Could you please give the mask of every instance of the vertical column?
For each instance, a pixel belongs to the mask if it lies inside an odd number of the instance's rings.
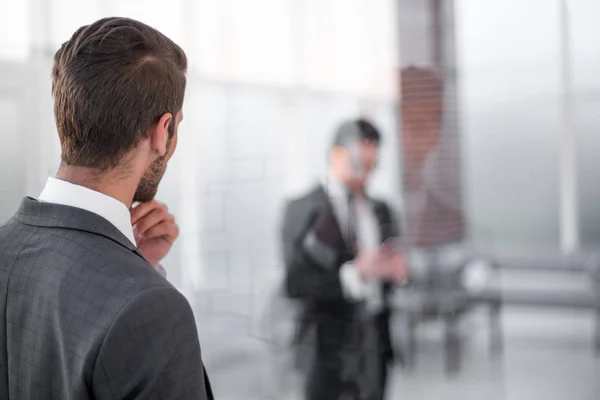
[[[561,53],[562,109],[562,128],[559,151],[560,195],[560,226],[561,250],[565,253],[576,251],[579,244],[579,226],[577,176],[577,159],[576,140],[573,127],[571,85],[571,50],[569,44],[570,40],[569,13],[567,0],[560,0]]]
[[[459,133],[458,124],[453,15],[453,0],[398,0],[400,48],[400,103],[403,187],[403,193],[405,205],[406,235],[415,246],[436,246],[461,241],[464,234]]]

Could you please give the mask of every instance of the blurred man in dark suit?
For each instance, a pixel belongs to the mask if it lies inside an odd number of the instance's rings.
[[[106,18],[77,30],[55,55],[52,76],[55,118],[62,149],[62,162],[56,178],[50,178],[38,200],[26,198],[15,216],[0,229],[0,399],[97,400],[142,399],[213,399],[211,388],[203,366],[195,319],[189,301],[157,272],[158,262],[167,254],[178,234],[174,218],[163,206],[153,200],[169,160],[175,151],[185,89],[187,61],[183,50],[160,32],[140,22],[123,18]],[[142,203],[132,210],[133,202]]]
[[[303,309],[299,330],[300,337],[313,329],[315,334],[315,354],[307,381],[306,396],[307,400],[331,400],[341,398],[372,400],[383,400],[388,367],[393,357],[389,326],[390,308],[388,300],[393,282],[406,277],[403,255],[383,243],[399,233],[391,209],[384,203],[371,198],[366,191],[367,182],[377,162],[381,137],[376,128],[367,120],[361,119],[343,123],[337,131],[330,152],[330,170],[326,180],[305,195],[290,202],[286,208],[282,234],[286,269],[285,288],[288,296],[301,302]]]

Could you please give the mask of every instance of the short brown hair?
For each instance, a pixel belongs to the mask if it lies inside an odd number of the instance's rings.
[[[164,113],[176,114],[182,108],[186,83],[187,58],[179,46],[157,30],[136,20],[115,17],[102,19],[77,30],[70,39],[62,45],[55,55],[52,73],[52,90],[56,123],[62,149],[62,162],[67,165],[87,167],[105,171],[119,166],[123,161],[123,157],[146,138],[153,124],[157,123]]]

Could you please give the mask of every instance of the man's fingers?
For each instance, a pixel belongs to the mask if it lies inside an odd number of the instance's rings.
[[[163,222],[153,227],[147,231],[143,236],[143,240],[148,240],[159,237],[163,237],[170,242],[172,242],[178,237],[179,233],[179,228],[175,223],[171,222]]]
[[[131,210],[131,222],[134,226],[139,220],[143,218],[155,209],[160,208],[167,209],[166,205],[153,200],[152,201],[140,204],[136,207]]]
[[[392,253],[392,254],[382,257],[380,263],[378,270],[380,277],[388,279],[400,280],[404,280],[407,274],[405,261],[403,256],[397,253]]]
[[[356,262],[359,269],[361,273],[364,277],[377,277],[379,274],[379,268],[383,260],[378,253],[372,252],[361,252],[358,257]]]
[[[151,202],[142,203],[138,205],[130,211],[131,217],[131,221],[132,225],[136,224],[139,220],[154,210],[154,209],[159,207],[158,202],[154,201],[149,201]]]
[[[144,235],[150,229],[156,225],[165,222],[174,222],[174,216],[170,214],[163,208],[154,208],[150,213],[146,214],[143,218],[139,219],[137,223],[134,224],[134,233],[139,236]]]

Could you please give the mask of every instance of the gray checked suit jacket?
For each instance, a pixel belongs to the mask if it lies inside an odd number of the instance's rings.
[[[102,217],[81,209],[36,201],[26,197],[14,218],[0,228],[0,399],[19,400],[49,399],[53,400],[88,399],[108,400],[131,399],[213,399],[211,388],[203,367],[196,325],[190,304],[177,290],[156,272],[124,235]]]

